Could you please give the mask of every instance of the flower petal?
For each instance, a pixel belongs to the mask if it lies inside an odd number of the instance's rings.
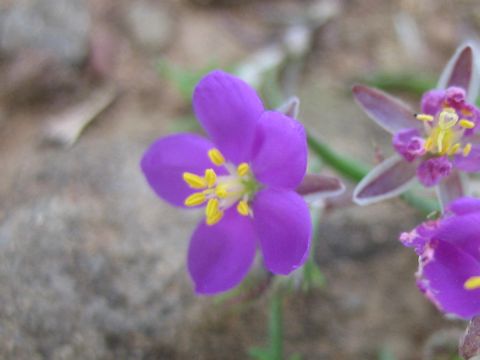
[[[480,263],[474,259],[471,255],[450,243],[443,241],[434,241],[429,245],[425,255],[421,257],[417,283],[426,296],[442,311],[451,314],[467,319],[480,313],[480,289],[474,290],[466,290],[464,287],[465,282],[471,277],[480,275]]]
[[[443,156],[439,157],[435,157],[427,159],[421,162],[417,169],[417,176],[420,182],[426,187],[430,187],[434,186],[438,184],[443,180],[450,175],[452,170],[453,166],[447,156]]]
[[[279,112],[273,111],[267,111],[261,117],[258,123],[253,149],[252,169],[256,179],[265,184],[270,186],[294,189],[300,184],[306,172],[307,158],[307,146],[305,129],[301,123]]]
[[[415,177],[416,168],[414,163],[410,163],[406,161],[398,155],[394,155],[373,168],[359,183],[354,190],[353,195],[353,201],[359,205],[366,205],[377,202],[397,196],[408,189]]]
[[[411,162],[417,158],[424,155],[426,151],[424,145],[425,141],[422,137],[419,130],[414,128],[415,129],[405,129],[395,133],[392,139],[392,144],[394,148],[406,161]]]
[[[314,195],[333,196],[341,194],[345,189],[345,187],[341,180],[336,177],[317,174],[306,174],[301,184],[296,188],[296,192],[302,196],[309,195]]]
[[[442,108],[442,105],[445,100],[446,95],[446,91],[443,89],[434,89],[426,92],[422,95],[421,104],[421,109],[422,113],[428,114],[434,116],[436,115],[438,111]]]
[[[480,262],[480,213],[468,213],[464,215],[445,218],[440,224],[439,229],[431,236],[435,239],[450,243],[461,249],[463,251],[467,253],[475,259]]]
[[[195,293],[200,294],[214,294],[228,290],[239,284],[246,275],[254,259],[256,243],[256,239],[251,219],[238,214],[235,209],[229,209],[220,222],[212,226],[207,225],[203,222],[199,224],[192,237],[188,254],[188,269],[195,286]]]
[[[440,202],[442,209],[445,209],[452,201],[461,197],[465,196],[465,185],[461,173],[457,171],[453,171],[450,175],[440,181],[436,188],[437,196]]]
[[[480,145],[473,145],[471,150],[467,157],[460,154],[454,157],[454,166],[463,171],[468,172],[480,172]]]
[[[292,191],[271,189],[267,189],[258,193],[253,203],[253,222],[259,238],[263,254],[266,267],[272,272],[276,274],[288,274],[303,264],[307,257],[310,243],[311,233],[311,221],[308,207],[304,200],[299,195]]]
[[[421,129],[421,123],[415,119],[414,114],[415,112],[409,108],[406,104],[380,90],[362,85],[355,85],[352,90],[356,102],[361,106],[371,119],[387,131],[393,134],[403,129],[410,128],[417,128]]]
[[[454,201],[448,206],[448,210],[456,214],[457,215],[463,215],[471,213],[479,212],[480,214],[480,199],[475,198],[471,197],[464,197],[458,199]]]
[[[196,87],[193,96],[193,104],[195,112],[200,122],[212,140],[227,159],[237,164],[249,160],[250,153],[257,122],[264,110],[262,103],[254,89],[242,80],[222,71],[216,70],[205,76]]]
[[[206,139],[200,136],[192,134],[176,134],[159,139],[150,146],[144,154],[141,163],[142,170],[148,182],[157,195],[171,204],[175,206],[184,206],[184,202],[187,197],[197,190],[191,189],[184,181],[182,175],[185,172],[191,172],[202,176],[206,168],[214,168],[218,175],[226,172],[223,169],[215,166],[210,162],[207,153],[214,145]]]
[[[440,89],[445,89],[451,86],[457,86],[467,90],[467,98],[469,102],[474,102],[478,96],[479,84],[479,79],[476,61],[477,56],[474,48],[472,44],[467,43],[459,47],[447,64],[440,77],[437,87]]]

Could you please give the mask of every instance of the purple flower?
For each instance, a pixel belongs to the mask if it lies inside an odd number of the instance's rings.
[[[277,111],[266,111],[255,91],[242,80],[221,71],[213,71],[202,79],[196,88],[193,97],[194,110],[210,140],[194,134],[180,134],[164,137],[153,143],[143,156],[141,167],[148,182],[158,196],[175,206],[190,208],[204,207],[205,217],[193,233],[188,252],[188,269],[195,286],[195,291],[200,294],[213,294],[227,290],[237,285],[246,275],[253,261],[257,245],[262,249],[265,266],[274,274],[288,274],[304,263],[309,249],[311,233],[311,223],[307,204],[295,190],[301,183],[306,171],[307,155],[306,133],[303,127],[298,121]]]
[[[467,319],[480,315],[480,199],[466,197],[455,200],[448,206],[442,218],[424,223],[408,233],[404,233],[399,237],[405,246],[414,248],[419,256],[419,269],[417,273],[417,284],[422,292],[443,312]]]
[[[406,190],[411,184],[415,177],[426,187],[438,186],[440,198],[446,201],[451,201],[453,196],[460,196],[464,193],[459,172],[480,172],[480,144],[477,134],[480,128],[480,110],[473,105],[478,93],[479,82],[474,49],[469,44],[459,48],[446,67],[439,81],[438,88],[427,92],[423,95],[421,103],[421,113],[416,113],[401,101],[379,90],[361,85],[354,86],[353,91],[356,101],[373,120],[393,135],[392,144],[397,154],[376,166],[358,185],[354,192],[354,200],[359,204],[364,205],[395,196]]]

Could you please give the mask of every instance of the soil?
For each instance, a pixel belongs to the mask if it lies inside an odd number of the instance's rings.
[[[129,1],[91,0],[92,28],[108,32],[114,56],[102,53],[111,68],[101,74],[122,91],[117,101],[91,124],[70,149],[45,143],[43,134],[49,118],[84,98],[98,83],[85,68],[75,68],[74,86],[32,98],[29,86],[28,101],[20,101],[23,89],[15,88],[15,99],[4,95],[0,101],[0,304],[0,359],[246,359],[248,348],[267,344],[267,309],[272,290],[268,289],[251,300],[236,303],[194,297],[184,263],[189,237],[200,215],[173,209],[155,197],[140,174],[138,162],[144,150],[155,139],[185,125],[189,107],[168,80],[159,76],[155,63],[161,58],[181,68],[197,70],[214,63],[228,67],[280,38],[283,26],[277,21],[302,12],[312,1],[151,1],[150,6],[159,6],[171,19],[168,42],[152,52],[135,43],[124,20]],[[416,255],[396,241],[400,232],[414,227],[423,217],[398,199],[365,208],[344,205],[331,208],[322,219],[315,255],[326,278],[326,286],[307,293],[296,290],[284,298],[285,348],[287,354],[299,353],[303,359],[380,359],[381,351],[388,350],[398,360],[451,359],[465,323],[444,318],[415,287]],[[390,138],[367,118],[353,102],[349,90],[354,81],[380,72],[409,73],[436,76],[460,41],[480,31],[480,4],[473,0],[444,1],[338,0],[339,14],[315,32],[312,47],[304,61],[297,92],[302,101],[300,120],[338,150],[373,166],[377,146],[388,156]],[[395,26],[399,14],[408,14],[417,22],[421,54],[412,53],[400,39]],[[262,276],[259,267],[253,273]]]

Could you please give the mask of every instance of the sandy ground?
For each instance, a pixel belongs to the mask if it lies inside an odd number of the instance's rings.
[[[277,39],[281,30],[268,19],[303,9],[307,1],[253,1],[243,5],[212,7],[193,5],[186,1],[169,1],[165,10],[172,18],[171,42],[159,52],[142,51],[118,22],[128,2],[114,4],[106,0],[93,3],[94,23],[104,25],[116,35],[118,51],[111,79],[123,91],[117,101],[88,128],[73,147],[67,149],[44,144],[42,136],[48,118],[85,96],[94,85],[85,85],[69,94],[57,94],[45,101],[12,106],[9,100],[3,100],[0,122],[0,310],[0,358],[9,359],[245,359],[248,347],[263,345],[266,340],[266,314],[269,292],[247,303],[231,306],[193,295],[186,272],[184,260],[190,234],[200,215],[170,208],[154,196],[140,174],[138,163],[143,151],[156,138],[168,133],[177,119],[189,111],[170,83],[157,75],[154,64],[161,57],[183,67],[198,69],[214,61],[224,66],[236,62]],[[286,353],[300,353],[303,359],[377,359],[380,349],[389,348],[397,360],[421,359],[428,345],[439,342],[451,350],[464,323],[445,320],[417,290],[414,283],[416,256],[396,241],[399,233],[421,220],[418,214],[397,200],[367,208],[346,207],[333,210],[324,217],[315,256],[326,276],[327,286],[307,294],[294,292],[284,300]],[[302,101],[301,120],[340,151],[373,165],[375,143],[388,151],[388,137],[365,117],[352,101],[348,88],[358,78],[377,71],[404,71],[435,75],[460,40],[480,30],[480,7],[473,1],[342,1],[340,15],[318,31],[301,77],[299,92]],[[395,16],[403,11],[413,15],[422,38],[421,57],[406,50],[395,31]],[[440,354],[434,359],[451,359]]]

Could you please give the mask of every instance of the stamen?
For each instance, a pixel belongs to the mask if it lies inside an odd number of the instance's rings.
[[[460,147],[460,143],[457,143],[453,145],[448,151],[448,155],[452,155],[456,154]]]
[[[466,145],[463,150],[463,156],[465,156],[465,157],[469,155],[471,151],[472,147],[472,145],[473,144],[470,143],[466,144]]]
[[[426,114],[415,114],[415,118],[418,120],[423,121],[430,122],[434,120],[434,117],[430,115]]]
[[[474,277],[470,277],[464,284],[464,288],[467,290],[475,290],[480,288],[480,276],[472,276]]]
[[[205,214],[208,220],[209,217],[210,218],[214,217],[219,210],[219,203],[218,199],[210,199],[207,204],[206,208],[205,209]]]
[[[433,143],[433,139],[432,137],[428,137],[424,144],[424,147],[426,151],[430,151],[432,149]]]
[[[471,129],[475,127],[475,123],[471,121],[464,119],[463,119],[459,121],[459,125],[464,128],[469,129]]]
[[[227,197],[228,193],[227,188],[225,185],[218,185],[215,190],[215,194],[220,198],[222,199]]]
[[[208,226],[214,225],[220,221],[223,217],[224,213],[223,211],[218,211],[211,217],[207,217],[206,222]]]
[[[217,176],[214,170],[212,169],[206,169],[204,178],[206,182],[208,187],[211,188],[215,184],[217,177]]]
[[[246,201],[242,200],[243,201],[239,201],[237,205],[237,209],[238,213],[244,216],[248,216],[250,212],[250,209],[248,204]]]
[[[214,148],[208,151],[208,155],[212,163],[218,166],[220,166],[224,164],[225,163],[225,159],[224,157],[218,149]]]
[[[199,205],[206,201],[206,195],[202,192],[196,192],[198,193],[193,193],[193,194],[187,197],[184,203],[186,206],[191,207]]]
[[[201,177],[195,174],[187,172],[184,172],[182,176],[183,176],[183,179],[191,188],[196,189],[201,189],[206,187],[207,183],[204,178]]]
[[[441,153],[442,153],[443,149],[443,146],[445,133],[446,132],[442,131],[438,134],[437,138],[437,142],[438,152]]]
[[[244,176],[248,174],[250,168],[248,164],[246,163],[241,163],[237,168],[237,174],[240,176]]]

